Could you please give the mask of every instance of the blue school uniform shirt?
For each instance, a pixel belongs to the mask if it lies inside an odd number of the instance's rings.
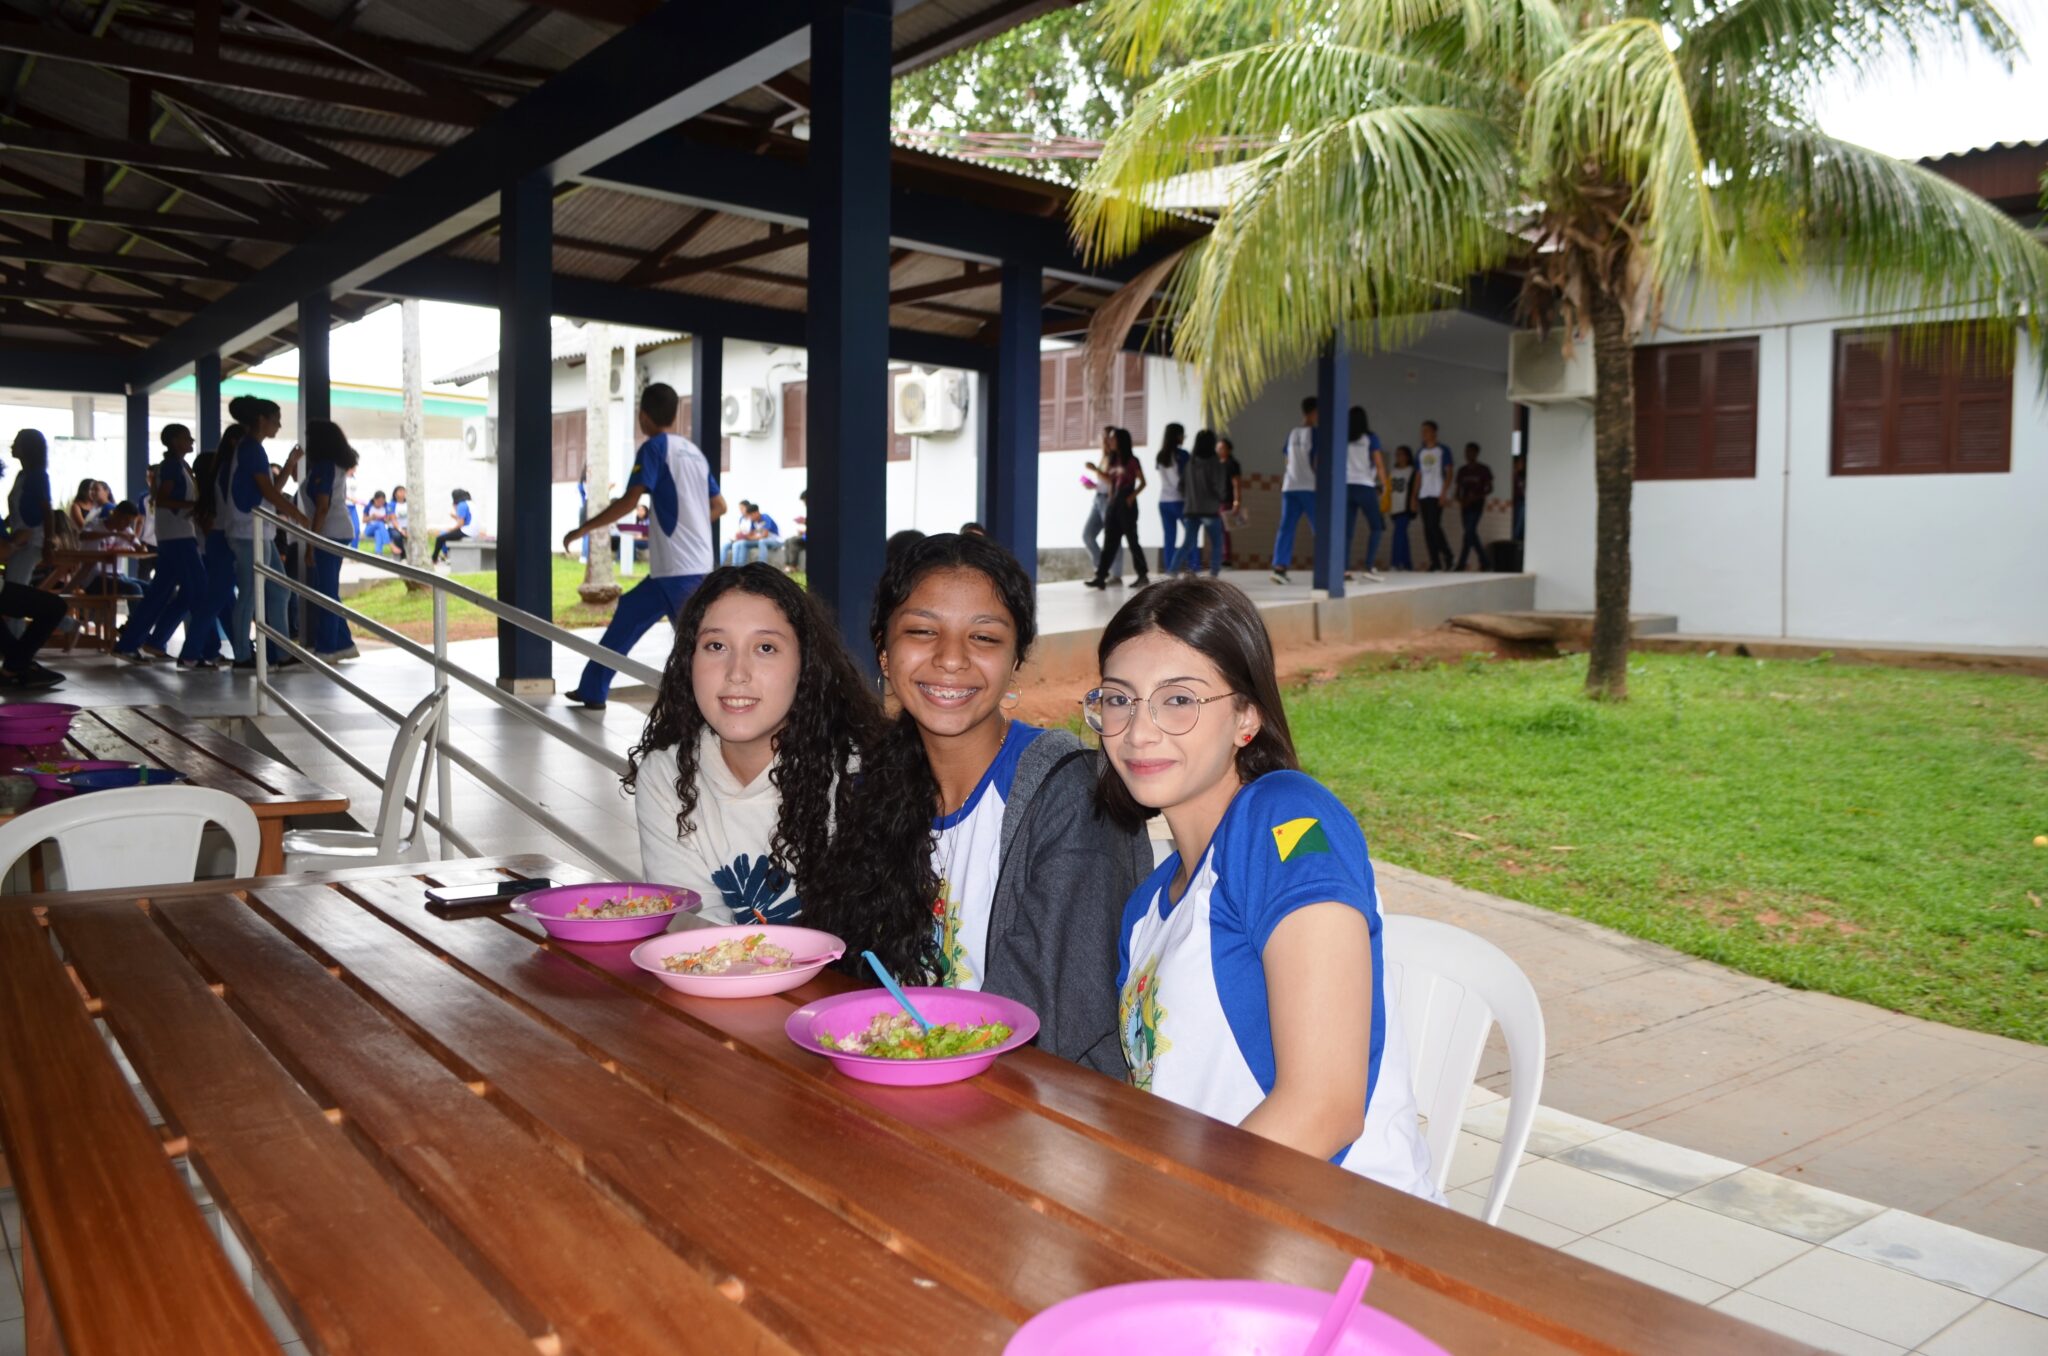
[[[755,529],[764,531],[772,537],[779,536],[779,528],[775,520],[765,512],[762,512],[757,521],[752,525]]]
[[[1382,924],[1366,842],[1353,816],[1326,788],[1302,773],[1281,770],[1260,778],[1235,795],[1179,901],[1168,897],[1181,857],[1174,853],[1133,893],[1124,910],[1120,937],[1119,1027],[1134,1085],[1229,1123],[1241,1123],[1274,1089],[1276,1074],[1263,950],[1277,926],[1299,908],[1331,901],[1356,909],[1366,918],[1372,939],[1372,1008],[1364,1124],[1360,1136],[1331,1160],[1339,1166],[1425,1198],[1440,1199],[1431,1182],[1428,1150],[1422,1139],[1398,1012],[1385,1002]]]
[[[648,492],[654,529],[649,534],[650,578],[670,578],[706,575],[717,565],[711,546],[710,499],[719,493],[718,482],[701,450],[688,439],[670,432],[652,436],[639,447],[627,482]]]
[[[1044,730],[1013,720],[995,759],[960,809],[934,819],[933,867],[940,882],[940,898],[933,913],[941,960],[940,982],[952,987],[979,990],[985,976],[989,924],[1000,871],[1003,820],[1021,755]]]
[[[462,527],[465,530],[471,526],[473,519],[470,504],[466,501],[461,501],[454,506],[454,512],[459,519]]]

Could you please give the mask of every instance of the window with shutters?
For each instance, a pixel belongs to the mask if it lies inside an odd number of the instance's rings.
[[[783,417],[782,440],[782,466],[786,468],[807,466],[807,381],[787,382],[782,388]]]
[[[587,459],[587,428],[585,410],[576,410],[551,414],[551,479],[553,483],[574,483],[583,477]]]
[[[1092,402],[1087,399],[1084,350],[1077,348],[1041,354],[1040,452],[1099,449],[1103,426],[1114,424],[1130,429],[1135,444],[1148,444],[1144,355],[1123,353],[1112,367],[1110,389]]]
[[[1982,324],[1965,322],[1915,331],[1899,328],[1836,332],[1831,470],[1837,475],[2002,472],[2010,471],[2013,353],[2010,343],[2000,347]]]
[[[679,402],[676,429],[694,441],[694,396],[681,396]],[[719,440],[720,455],[718,473],[722,475],[730,471],[732,438],[722,435]]]
[[[1634,354],[1636,480],[1728,478],[1754,478],[1756,470],[1759,343],[1752,338],[1704,343],[1642,346]]]

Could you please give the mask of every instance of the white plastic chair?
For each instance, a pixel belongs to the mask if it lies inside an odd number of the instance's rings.
[[[196,879],[202,836],[209,823],[223,827],[234,845],[233,877],[255,875],[261,833],[254,813],[247,803],[223,791],[182,785],[119,788],[85,794],[28,811],[0,827],[0,876],[4,876],[35,844],[54,841],[68,891],[186,883]]]
[[[1489,1224],[1498,1223],[1539,1103],[1545,1063],[1545,1026],[1537,995],[1523,971],[1495,944],[1454,925],[1420,917],[1386,914],[1383,927],[1384,971],[1389,1000],[1401,1012],[1417,1106],[1428,1120],[1427,1135],[1434,1183],[1440,1192],[1447,1181],[1466,1102],[1490,1029],[1498,1022],[1509,1052],[1511,1088],[1508,1114],[1483,1218]]]
[[[388,758],[383,785],[383,796],[374,830],[299,830],[285,833],[282,844],[287,872],[316,871],[423,861],[430,857],[425,820],[425,810],[435,755],[431,736],[445,711],[445,692],[435,692],[418,703],[401,724]],[[406,817],[405,797],[416,765],[417,775],[411,826],[400,833]]]

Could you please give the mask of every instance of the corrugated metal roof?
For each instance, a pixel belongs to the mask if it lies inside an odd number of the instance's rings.
[[[2048,151],[2048,140],[2029,141],[2004,141],[1922,158],[1922,164],[1936,164],[1960,159],[1965,157],[2005,151]]]

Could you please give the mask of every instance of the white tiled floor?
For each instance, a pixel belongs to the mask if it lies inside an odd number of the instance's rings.
[[[1844,1356],[2048,1356],[2048,1260],[2041,1253],[1580,1118],[1540,1109],[1501,1226],[1540,1243]],[[1451,1204],[1475,1217],[1483,1208],[1508,1104],[1493,1094],[1474,1091],[1453,1161]]]

